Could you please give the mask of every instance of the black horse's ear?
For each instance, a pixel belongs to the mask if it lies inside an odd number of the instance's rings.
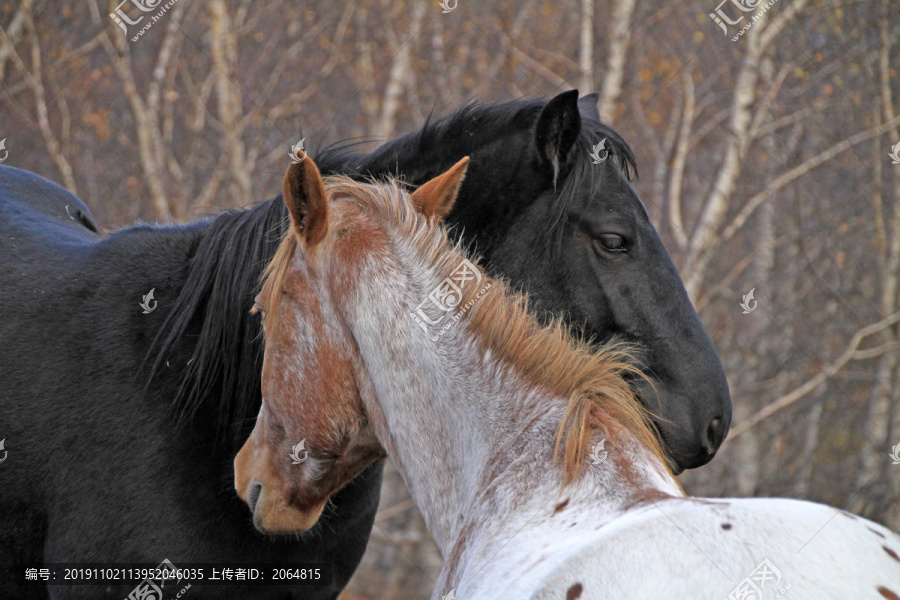
[[[552,175],[555,186],[560,175],[566,171],[570,165],[571,159],[570,152],[581,131],[581,118],[579,113],[577,89],[561,93],[550,100],[539,115],[535,132],[535,140],[540,158]]]
[[[578,99],[578,105],[581,116],[600,122],[601,119],[598,108],[598,104],[600,96],[599,92],[593,92]]]

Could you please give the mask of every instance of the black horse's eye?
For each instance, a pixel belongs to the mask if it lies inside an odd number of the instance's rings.
[[[611,252],[626,252],[625,241],[623,237],[617,234],[600,234],[595,240],[595,246],[599,245],[605,250]]]

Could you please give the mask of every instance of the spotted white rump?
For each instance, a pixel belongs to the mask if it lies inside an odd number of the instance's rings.
[[[518,533],[469,584],[461,574],[462,583],[455,591],[455,599],[571,599],[592,600],[626,598],[711,600],[832,599],[892,599],[900,597],[900,536],[870,521],[825,505],[786,499],[688,499],[673,498],[647,503],[599,527],[591,524],[591,511],[569,507]]]

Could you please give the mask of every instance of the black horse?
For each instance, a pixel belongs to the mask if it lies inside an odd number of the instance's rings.
[[[86,207],[82,219],[70,219],[75,197],[55,185],[24,171],[0,167],[0,437],[6,438],[7,460],[0,465],[0,571],[14,563],[91,562],[316,562],[333,564],[333,584],[328,587],[193,587],[190,598],[334,598],[350,578],[364,551],[378,503],[381,467],[374,466],[336,495],[320,525],[300,539],[268,538],[254,530],[247,508],[233,492],[232,459],[252,428],[260,403],[261,342],[259,317],[250,314],[261,272],[278,245],[287,218],[280,196],[249,209],[177,227],[135,226],[101,238]],[[723,368],[687,297],[679,276],[629,181],[635,170],[633,153],[616,132],[600,123],[594,94],[581,99],[574,90],[549,100],[521,100],[495,105],[468,105],[364,156],[336,147],[315,156],[322,171],[364,177],[400,176],[412,186],[433,177],[467,154],[472,160],[449,224],[478,250],[487,269],[529,293],[541,319],[562,315],[573,327],[600,341],[615,336],[640,344],[653,387],[641,390],[671,458],[680,469],[699,466],[711,460],[730,425],[731,405]],[[5,578],[18,573],[0,572],[0,596],[22,598],[123,598],[129,587],[18,587]],[[554,224],[551,239],[542,236],[548,221]]]

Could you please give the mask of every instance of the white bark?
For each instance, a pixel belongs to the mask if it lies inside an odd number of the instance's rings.
[[[373,129],[373,135],[380,140],[386,140],[392,137],[395,131],[397,114],[401,106],[403,92],[409,89],[409,75],[411,67],[411,57],[416,38],[422,27],[422,21],[426,4],[421,2],[414,3],[413,13],[409,28],[404,39],[396,41],[399,46],[393,58],[392,64],[381,107],[381,114]]]
[[[713,187],[702,211],[692,239],[692,244],[685,263],[684,274],[685,286],[692,300],[698,298],[719,232],[720,227],[729,207],[745,154],[752,141],[751,128],[753,121],[752,109],[757,92],[759,69],[765,53],[770,47],[775,35],[783,32],[785,22],[794,16],[805,4],[807,0],[796,0],[786,7],[782,14],[761,27],[762,20],[751,28],[741,40],[746,48],[736,79],[731,106],[729,122],[730,138],[727,143],[722,163],[718,170]],[[770,103],[773,99],[769,96],[758,109],[768,112]]]
[[[144,180],[150,191],[152,201],[158,220],[166,221],[180,214],[179,203],[171,200],[163,183],[167,177],[167,149],[163,144],[161,102],[168,71],[173,65],[179,45],[184,36],[180,27],[186,4],[179,1],[165,16],[165,31],[145,95],[140,92],[130,54],[130,40],[121,36],[115,24],[110,21],[101,39],[102,45],[120,81],[134,118],[138,152],[144,176]],[[99,20],[99,13],[92,2],[91,6],[95,13],[95,20]]]
[[[599,111],[602,118],[609,123],[614,121],[616,104],[621,96],[627,53],[631,37],[631,22],[637,0],[617,0],[613,6],[608,54],[599,104]]]
[[[580,76],[578,85],[582,94],[591,93],[594,85],[593,70],[593,55],[594,35],[593,31],[594,23],[594,0],[581,0],[581,20],[579,60]]]
[[[210,33],[211,37],[212,57],[215,64],[216,88],[219,117],[222,128],[222,150],[228,157],[225,166],[236,188],[236,198],[251,198],[251,172],[253,165],[248,163],[243,136],[243,127],[239,124],[243,114],[242,103],[242,93],[236,84],[238,52],[234,29],[224,0],[210,0],[209,4],[212,20]]]

